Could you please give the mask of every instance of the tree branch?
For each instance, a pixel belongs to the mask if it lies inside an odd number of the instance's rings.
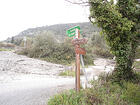
[[[82,5],[87,6],[89,6],[89,2],[87,1],[80,0],[80,2],[73,2],[69,0],[64,0],[72,4]]]

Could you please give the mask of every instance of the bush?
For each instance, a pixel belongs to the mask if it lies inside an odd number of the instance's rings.
[[[97,33],[93,34],[93,35],[89,41],[89,45],[92,49],[92,55],[96,56],[94,57],[99,57],[110,58],[111,57],[112,59],[112,54],[110,52],[109,48],[106,43],[104,39],[104,35],[100,35],[99,33]]]
[[[129,100],[131,102],[136,103],[134,104],[139,105],[140,101],[140,86],[136,84],[130,83],[126,83],[124,84],[126,88],[124,91],[123,96],[122,94],[123,97],[122,98],[126,100]]]
[[[49,100],[48,105],[86,105],[84,99],[85,101],[84,96],[82,90],[80,93],[76,93],[74,90],[70,90],[70,91],[65,92],[57,95],[53,97]]]
[[[108,49],[97,47],[96,46],[93,50],[93,53],[100,57],[107,58],[112,58],[113,57],[111,53],[110,53]]]
[[[136,82],[138,81],[136,80],[132,82],[122,81],[121,83],[123,84],[112,83],[114,82],[110,81],[109,80],[111,76],[109,75],[101,75],[103,76],[99,77],[99,80],[91,82],[92,86],[92,88],[88,88],[84,90],[82,90],[78,93],[77,93],[73,90],[68,91],[57,95],[53,97],[49,100],[48,105],[139,105],[140,101],[140,82]],[[138,74],[137,75],[140,79],[140,75]],[[103,77],[104,76],[106,77]]]
[[[16,46],[14,44],[10,43],[2,42],[4,43],[0,43],[0,48],[14,48]]]
[[[74,47],[71,43],[71,41],[72,40],[68,39],[63,42],[60,42],[56,39],[54,38],[52,33],[47,33],[49,34],[42,34],[37,36],[32,40],[34,41],[30,41],[30,45],[26,45],[28,46],[20,52],[18,53],[20,54],[24,54],[30,57],[38,58],[44,60],[48,61],[49,62],[61,64],[70,64],[75,61],[75,54]],[[91,64],[93,64],[92,56],[90,56],[87,52],[87,55],[85,55],[84,60],[86,65]]]

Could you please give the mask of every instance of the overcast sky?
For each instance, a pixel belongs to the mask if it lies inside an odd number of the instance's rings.
[[[65,23],[86,22],[88,21],[89,10],[88,12],[88,7],[84,7],[77,5],[71,4],[67,2],[64,0],[0,0],[0,40],[3,40],[9,37],[17,35],[17,34],[26,29],[31,28],[48,25],[49,25]]]

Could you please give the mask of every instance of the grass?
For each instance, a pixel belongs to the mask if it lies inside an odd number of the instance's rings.
[[[74,77],[75,75],[75,71],[72,71],[68,70],[66,71],[60,72],[59,76],[70,76]]]
[[[84,95],[84,94],[81,90],[81,92],[77,94],[74,90],[68,90],[70,91],[66,91],[60,94],[55,95],[54,97],[49,100],[48,105],[85,105],[86,104],[84,99],[82,98]]]
[[[75,70],[66,70],[62,72],[60,72],[59,76],[70,76],[75,77]],[[83,71],[80,71],[80,75],[84,75]]]
[[[122,82],[121,86],[120,84],[113,83],[110,81],[106,81],[105,78],[99,77],[101,78],[97,81],[93,81],[91,82],[92,86],[92,88],[82,89],[81,90],[79,93],[77,93],[73,90],[70,90],[54,96],[48,101],[48,105],[139,105],[140,101],[140,82],[134,83],[135,82],[130,82],[122,81]],[[140,75],[138,72],[137,77],[138,75],[140,79]]]
[[[0,48],[0,51],[10,51],[10,49],[6,49]]]

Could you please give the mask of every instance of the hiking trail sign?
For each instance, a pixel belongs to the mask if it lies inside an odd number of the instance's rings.
[[[81,38],[77,39],[78,38],[74,39],[73,38],[72,43],[73,45],[77,45],[78,43],[78,45],[82,44],[86,44],[88,40],[84,38],[80,39]]]
[[[76,68],[75,72],[76,76],[75,81],[75,87],[77,92],[81,91],[80,90],[80,55],[85,55],[86,53],[85,49],[80,47],[81,44],[86,44],[88,40],[84,38],[80,39],[80,27],[78,26],[74,26],[76,27],[71,28],[66,31],[67,36],[69,37],[73,37],[74,35],[74,39],[71,41],[75,48],[76,58]]]
[[[76,29],[80,30],[80,26],[76,26],[72,28],[71,28],[66,31],[67,36],[70,37],[76,36]]]

